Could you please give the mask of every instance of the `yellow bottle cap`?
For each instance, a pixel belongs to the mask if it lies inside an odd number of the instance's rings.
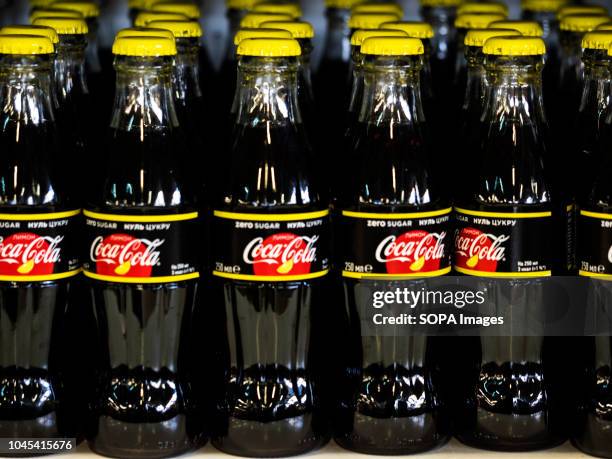
[[[612,58],[612,45],[608,50],[608,56],[611,56]]]
[[[460,5],[462,2],[462,0],[421,0],[420,3],[421,7],[452,7]]]
[[[145,9],[145,1],[143,0],[128,0],[128,5],[129,9],[135,9],[140,10]]]
[[[567,15],[562,18],[560,24],[560,28],[562,31],[577,32],[587,32],[593,30],[600,25],[606,23],[611,20],[608,16],[600,15],[585,15],[577,14],[575,15]]]
[[[366,39],[376,37],[409,37],[406,33],[400,30],[369,29],[359,29],[352,34],[351,41],[351,46],[361,46]]]
[[[401,19],[398,15],[394,14],[384,13],[359,13],[351,15],[350,19],[348,24],[350,29],[372,29],[379,28],[380,24],[387,22],[392,22]]]
[[[170,21],[166,20],[156,20],[149,23],[150,27],[158,28],[168,30],[173,34],[175,38],[198,38],[202,36],[203,32],[201,26],[197,21],[177,20]]]
[[[99,16],[100,12],[99,6],[95,3],[91,1],[79,0],[81,1],[73,0],[60,0],[52,4],[53,8],[64,9],[78,12],[82,14],[84,18],[90,18]]]
[[[112,53],[116,55],[142,57],[154,57],[173,56],[177,54],[175,40],[161,37],[130,36],[132,37],[116,37],[112,49]]]
[[[252,8],[257,2],[257,0],[226,0],[226,5],[228,9],[244,10],[248,10]]]
[[[542,37],[544,33],[542,26],[538,22],[534,21],[508,20],[501,21],[497,21],[493,23],[489,24],[488,28],[497,29],[511,29],[519,31],[523,36],[530,37]]]
[[[263,3],[258,3],[253,7],[252,11],[256,13],[264,13],[285,14],[290,16],[294,19],[299,19],[302,15],[302,11],[298,3],[278,2],[279,3],[270,2],[261,2]]]
[[[61,9],[39,9],[33,11],[30,15],[29,19],[31,23],[40,18],[45,17],[54,17],[79,18],[83,18],[83,15],[78,12],[74,11],[67,10]]]
[[[196,4],[189,2],[162,1],[152,5],[151,10],[155,12],[174,13],[182,14],[190,19],[194,20],[199,19],[201,15],[200,8]]]
[[[158,20],[188,20],[187,16],[177,13],[172,13],[152,12],[146,11],[138,14],[134,21],[134,25],[138,27],[146,27],[151,21]]]
[[[44,8],[49,6],[53,1],[54,0],[29,0],[29,5],[31,9],[34,8]]]
[[[506,36],[502,37],[493,37],[486,41],[483,47],[483,53],[487,55],[510,56],[527,56],[544,55],[546,51],[545,43],[542,38],[535,37],[513,36]]]
[[[49,18],[43,17],[34,21],[35,25],[45,26],[53,29],[58,35],[86,35],[88,32],[88,27],[86,22],[84,19],[66,18]]]
[[[464,42],[465,46],[483,47],[485,42],[489,39],[494,37],[509,36],[520,36],[521,34],[519,31],[511,29],[492,29],[470,29],[467,33]]]
[[[259,26],[263,29],[282,29],[290,32],[293,38],[300,39],[309,39],[314,37],[315,33],[313,26],[309,23],[304,21],[266,21]]]
[[[260,28],[247,28],[238,30],[234,38],[234,43],[237,47],[243,40],[247,39],[262,38],[280,38],[293,39],[291,32],[282,29]]]
[[[47,38],[54,44],[59,43],[59,38],[58,34],[55,29],[42,24],[37,25],[15,25],[5,26],[0,29],[0,34],[5,35],[31,35],[42,36]]]
[[[161,37],[170,39],[175,40],[174,34],[170,31],[165,29],[149,27],[132,27],[128,28],[122,29],[118,31],[115,38],[132,37]]]
[[[457,14],[478,13],[494,13],[508,15],[508,7],[504,4],[500,3],[486,2],[481,3],[475,2],[468,2],[460,5],[457,10]]]
[[[502,21],[507,17],[503,14],[495,13],[468,13],[457,16],[455,23],[455,27],[464,29],[479,28],[486,28],[493,22],[498,21]]]
[[[383,2],[379,3],[375,2],[367,2],[363,3],[359,3],[355,5],[351,8],[351,14],[368,13],[373,13],[394,14],[403,17],[404,13],[402,6],[396,3],[390,2]]]
[[[553,13],[557,11],[560,7],[568,3],[568,0],[524,0],[521,5],[521,6],[524,11],[539,12],[544,12]]]
[[[361,53],[367,55],[390,56],[403,56],[420,55],[424,54],[424,47],[422,41],[416,38],[402,37],[374,37],[365,39],[361,46]]]
[[[434,37],[434,31],[432,26],[428,23],[420,21],[395,21],[381,24],[379,29],[392,30],[397,30],[405,32],[408,36],[413,38],[428,39]]]
[[[38,35],[0,35],[0,54],[31,55],[52,54],[54,51],[53,43],[47,37]]]
[[[608,30],[612,30],[612,21],[608,22],[607,22],[598,26],[595,30],[600,30],[604,31]]]
[[[598,50],[607,50],[612,44],[612,31],[595,30],[595,31],[588,32],[583,36],[581,45],[583,49]]]
[[[301,49],[299,43],[294,39],[272,38],[253,38],[242,40],[239,44],[237,50],[237,54],[243,56],[266,57],[295,57],[301,55]]]
[[[278,20],[287,21],[291,21],[293,18],[290,16],[285,14],[269,13],[247,13],[241,21],[240,26],[242,28],[258,28],[261,24],[265,22]]]
[[[608,15],[608,11],[605,7],[597,5],[565,5],[558,9],[557,14],[557,19],[562,19],[564,16],[577,14],[600,15]]]
[[[361,2],[363,0],[325,0],[325,4],[327,8],[350,9],[355,5]]]

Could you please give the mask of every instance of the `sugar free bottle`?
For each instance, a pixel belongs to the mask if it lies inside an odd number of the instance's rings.
[[[596,166],[590,175],[591,180],[585,183],[579,205],[577,241],[577,261],[580,275],[591,279],[590,288],[598,294],[589,297],[593,304],[589,305],[592,310],[603,312],[597,317],[609,326],[609,310],[612,291],[610,287],[612,279],[612,193],[611,185],[612,167],[612,109],[608,106],[606,121],[603,125],[600,146],[601,154],[596,162]],[[612,344],[610,336],[586,337],[588,344],[582,352],[584,366],[581,383],[578,387],[580,398],[578,413],[572,437],[573,444],[585,453],[600,457],[612,458],[612,440],[611,436],[612,414],[610,408],[610,383],[612,363],[611,354]],[[609,71],[612,71],[612,46],[607,50]],[[597,60],[603,64],[603,52],[597,52],[598,56]],[[612,95],[608,84],[608,98]],[[589,65],[585,63],[585,73]]]
[[[243,39],[238,46],[240,83],[239,105],[228,174],[217,191],[214,203],[213,237],[216,242],[212,252],[214,284],[214,321],[219,359],[218,380],[214,391],[216,395],[213,444],[222,451],[237,455],[257,457],[274,457],[300,454],[322,446],[328,439],[327,419],[322,412],[321,359],[326,337],[322,330],[327,304],[325,284],[329,266],[328,203],[317,179],[318,169],[306,137],[297,96],[299,44],[294,39]]]
[[[524,37],[493,37],[484,43],[486,75],[491,87],[485,110],[486,136],[481,149],[477,172],[470,180],[467,196],[456,206],[455,268],[459,273],[482,278],[482,288],[496,291],[501,286],[490,279],[514,279],[503,284],[513,302],[496,304],[508,315],[537,318],[543,304],[543,285],[560,263],[562,225],[558,224],[558,206],[548,170],[544,112],[541,103],[541,76],[545,46],[543,39]],[[465,347],[456,384],[456,423],[458,439],[470,445],[490,449],[521,451],[549,447],[564,442],[568,420],[562,408],[570,404],[561,393],[565,377],[556,359],[562,348],[542,336],[543,331],[538,330],[528,336],[485,336],[462,340]],[[532,323],[520,322],[524,328]]]
[[[202,442],[201,414],[195,406],[189,362],[191,326],[199,275],[198,245],[201,238],[196,199],[181,173],[179,153],[182,146],[176,130],[178,126],[172,91],[172,65],[176,52],[174,40],[160,37],[119,37],[113,45],[117,77],[115,101],[103,166],[103,177],[90,185],[85,213],[85,250],[84,273],[88,280],[96,318],[99,343],[95,391],[90,402],[87,430],[89,445],[97,453],[118,457],[169,457],[194,449]]]
[[[426,139],[419,81],[424,47],[418,38],[372,37],[362,43],[364,89],[351,160],[346,162],[351,182],[341,190],[337,200],[338,261],[343,290],[343,308],[348,315],[349,330],[342,332],[342,356],[336,378],[334,437],[337,443],[348,449],[368,454],[406,454],[427,450],[443,444],[450,436],[450,419],[447,402],[440,392],[440,378],[433,340],[425,336],[394,336],[370,335],[359,327],[367,318],[362,316],[371,306],[371,291],[393,289],[414,278],[444,275],[450,271],[451,235],[449,226],[451,209],[437,184]]]
[[[2,156],[0,163],[0,178],[4,184],[0,197],[1,242],[0,247],[0,287],[2,299],[0,322],[0,436],[6,438],[44,438],[61,437],[72,438],[77,435],[76,422],[65,383],[65,363],[75,343],[65,343],[66,315],[74,280],[79,271],[78,208],[71,200],[58,161],[61,155],[51,99],[52,87],[53,43],[46,37],[22,35],[0,35],[0,98],[1,112],[0,149]]]

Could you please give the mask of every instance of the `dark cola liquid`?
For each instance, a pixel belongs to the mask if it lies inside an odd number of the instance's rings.
[[[368,454],[409,454],[431,449],[446,442],[450,434],[450,412],[444,393],[440,369],[441,341],[428,336],[394,336],[368,335],[362,328],[362,321],[369,319],[363,315],[371,310],[372,290],[393,290],[393,282],[342,278],[339,282],[342,291],[337,293],[337,300],[344,306],[338,313],[337,334],[345,337],[338,345],[338,363],[335,375],[334,434],[336,442],[348,449]],[[425,125],[395,126],[391,139],[388,126],[372,126],[359,122],[353,129],[356,140],[353,146],[353,159],[348,174],[352,179],[343,190],[337,204],[339,208],[367,212],[407,212],[424,211],[442,206],[439,186],[432,177],[432,169],[423,139]],[[434,202],[419,205],[425,196],[430,196]],[[399,281],[397,287],[411,287]]]
[[[191,329],[197,292],[197,281],[156,284],[124,284],[90,280],[89,284],[97,329],[98,345],[96,351],[95,385],[90,401],[87,436],[91,449],[106,456],[156,458],[173,456],[192,450],[203,442],[202,427],[192,386],[189,357],[193,350],[190,345]],[[103,183],[91,198],[97,212],[155,215],[193,211],[193,202],[187,201],[189,194],[168,158],[177,143],[172,135],[147,133],[143,143],[132,134],[114,130],[111,134],[110,166]],[[174,204],[160,205],[151,199]]]
[[[222,379],[215,379],[213,391],[215,395],[212,443],[224,452],[237,455],[256,457],[277,457],[300,454],[322,446],[328,439],[327,419],[323,412],[322,376],[323,353],[329,343],[324,325],[329,303],[326,293],[327,280],[323,277],[315,280],[284,282],[251,282],[216,278],[214,282],[214,305],[212,325],[215,348],[221,350],[216,359]],[[321,209],[311,154],[305,148],[304,138],[294,126],[266,128],[237,126],[236,133],[238,139],[231,161],[232,176],[226,184],[224,194],[216,199],[215,209],[237,212],[277,213],[306,212]]]
[[[63,281],[0,283],[0,438],[41,438],[62,437],[69,438],[77,436],[75,405],[76,399],[71,391],[72,387],[66,376],[70,353],[66,325],[70,295],[74,282],[74,278]],[[2,131],[0,137],[0,149],[3,153],[0,163],[0,178],[5,185],[0,194],[2,213],[28,213],[61,211],[70,208],[62,191],[64,185],[56,179],[53,162],[56,145],[55,129],[47,121],[35,126],[22,123],[18,126],[5,113],[2,117]],[[41,110],[40,101],[33,92],[33,112]],[[2,94],[4,103],[10,103]],[[44,204],[45,198],[52,199]]]

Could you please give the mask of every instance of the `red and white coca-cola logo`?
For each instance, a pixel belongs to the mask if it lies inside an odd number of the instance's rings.
[[[113,234],[107,237],[99,236],[92,242],[90,249],[90,260],[96,264],[96,272],[101,275],[135,277],[151,277],[153,268],[159,264],[161,255],[159,248],[163,245],[165,239],[158,239],[150,240],[142,238],[138,238],[125,234]]]
[[[60,244],[65,236],[40,236],[33,233],[23,233],[16,233],[7,237],[0,237],[0,274],[12,276],[29,275],[46,275],[54,273],[54,264],[60,261],[61,253]]]
[[[277,233],[266,238],[258,237],[253,239],[246,246],[243,252],[243,262],[253,265],[254,274],[262,276],[295,275],[301,275],[310,273],[311,265],[316,259],[318,235],[310,237],[297,235],[290,233]]]
[[[399,236],[392,235],[387,237],[380,242],[375,253],[376,260],[381,263],[385,263],[387,272],[391,274],[400,274],[424,272],[429,272],[439,270],[441,262],[444,256],[445,250],[444,240],[446,236],[446,232],[436,233],[432,233],[422,230],[413,230],[405,233]]]
[[[504,260],[506,248],[504,245],[510,239],[510,235],[496,235],[483,232],[477,229],[468,227],[463,229],[457,233],[455,240],[455,260],[456,266],[479,271],[490,272],[496,272],[498,268],[498,262]]]

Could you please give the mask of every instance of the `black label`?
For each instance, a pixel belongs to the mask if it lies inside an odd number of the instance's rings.
[[[136,215],[106,214],[84,211],[85,219],[86,253],[84,257],[84,271],[86,276],[99,280],[124,283],[153,283],[176,282],[198,278],[198,254],[193,242],[198,240],[198,216],[196,212],[179,214],[157,215]]]
[[[495,277],[530,276],[551,276],[552,246],[551,235],[552,213],[548,211],[511,213],[474,211],[456,208],[457,227],[455,235],[455,269],[464,274]]]
[[[213,275],[231,279],[258,281],[282,281],[305,280],[320,277],[329,271],[329,210],[290,214],[250,214],[219,211],[214,212],[214,222]]]
[[[578,233],[577,256],[578,266],[580,275],[587,276],[595,276],[608,277],[612,280],[612,214],[593,212],[581,210],[578,219]]]
[[[450,271],[451,237],[449,224],[452,208],[418,213],[376,213],[343,211],[340,218],[337,242],[340,250],[342,273],[344,277],[360,278],[377,277],[418,277],[444,275]]]
[[[79,210],[39,214],[0,214],[0,281],[50,281],[70,277],[79,273],[80,269],[79,259],[78,222]]]

